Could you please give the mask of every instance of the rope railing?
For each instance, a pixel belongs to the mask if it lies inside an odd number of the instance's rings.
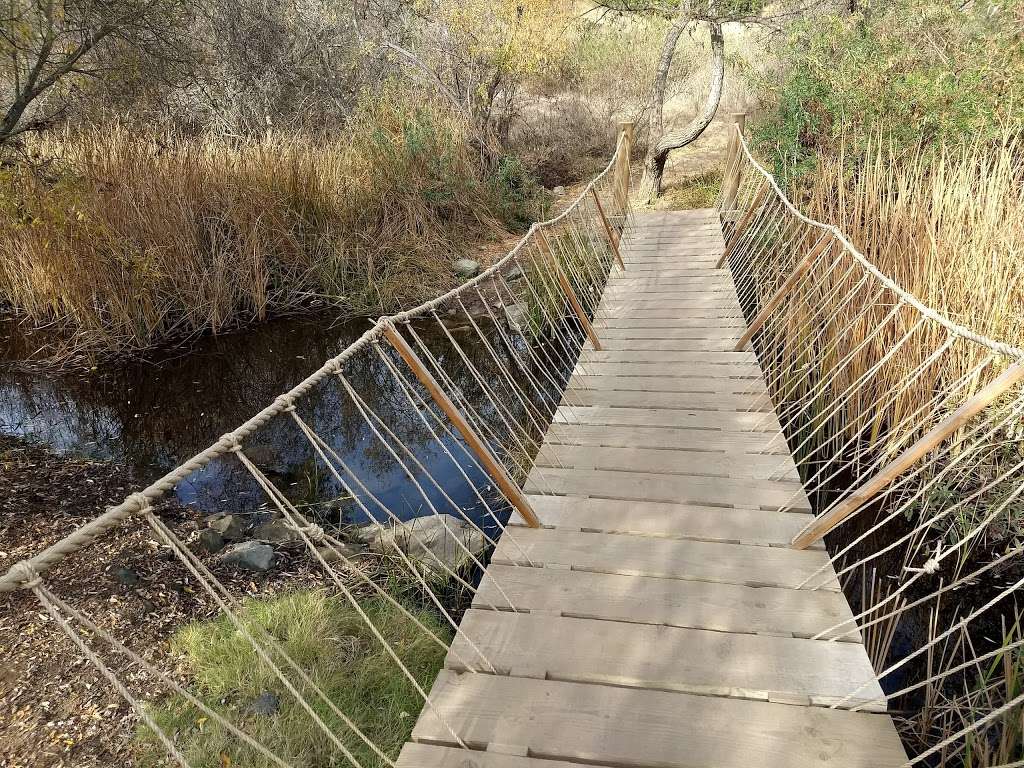
[[[306,761],[278,751],[210,701],[177,665],[159,666],[128,638],[115,636],[59,589],[56,574],[64,560],[87,555],[98,538],[123,536],[129,528],[148,530],[200,591],[208,605],[226,619],[254,654],[253,661],[287,697],[292,711],[325,739],[336,763],[393,766],[397,756],[371,738],[355,713],[344,712],[271,630],[248,617],[246,603],[219,579],[215,559],[197,555],[186,534],[160,512],[175,486],[216,461],[226,462],[250,483],[265,510],[282,522],[324,580],[319,585],[352,609],[407,684],[444,725],[443,715],[432,709],[427,686],[367,606],[371,600],[385,604],[430,644],[447,652],[451,663],[468,672],[494,674],[497,670],[478,637],[470,636],[438,582],[475,597],[487,550],[499,542],[529,566],[530,559],[508,520],[535,527],[541,524],[523,488],[529,475],[543,486],[543,473],[530,474],[544,436],[562,429],[555,413],[574,400],[569,381],[585,343],[599,344],[591,324],[612,270],[624,268],[618,244],[632,225],[628,198],[632,126],[622,125],[613,157],[557,217],[534,224],[507,254],[471,280],[410,310],[380,318],[361,336],[307,378],[201,452],[38,554],[14,564],[0,579],[0,592],[31,592],[58,628],[126,701],[176,765],[189,766],[199,759],[153,716],[153,701],[172,695],[230,735],[231,764],[290,766]],[[324,496],[346,500],[348,514],[378,529],[380,556],[399,571],[442,627],[429,627],[404,600],[374,579],[351,553],[341,535],[293,494],[257,447],[268,428],[290,431],[323,478]],[[383,536],[388,529],[416,531],[409,518],[433,520],[444,535],[444,552],[428,541]],[[491,577],[481,608],[517,611],[514,598]],[[344,429],[324,425],[316,404],[328,390],[341,411]],[[445,725],[454,745],[466,746],[454,730]]]
[[[921,301],[881,271],[835,227],[809,218],[797,209],[736,130],[732,136],[718,206],[726,235],[725,255],[748,326],[735,349],[754,347],[768,387],[775,442],[792,453],[804,486],[788,507],[808,497],[816,515],[792,541],[800,549],[825,538],[831,562],[854,608],[854,617],[818,633],[817,639],[863,638],[877,673],[831,707],[859,709],[868,705],[857,700],[876,682],[892,695],[890,709],[921,714],[907,718],[905,740],[917,749],[908,765],[957,759],[1020,713],[1020,703],[990,690],[976,693],[977,674],[1005,651],[1000,625],[1020,628],[1014,597],[1023,585],[1016,527],[1024,518],[1024,447],[1020,438],[1024,407],[1024,351],[1015,345],[980,334]],[[823,589],[834,583],[833,568],[823,568],[800,584],[801,589]],[[954,688],[960,693],[958,709],[937,707]]]

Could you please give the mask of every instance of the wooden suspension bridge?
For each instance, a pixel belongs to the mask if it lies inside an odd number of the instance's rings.
[[[853,617],[823,546],[794,550],[789,542],[814,518],[781,433],[754,353],[734,350],[746,329],[729,271],[719,267],[726,246],[716,210],[640,214],[620,250],[626,268],[609,279],[593,328],[599,347],[585,347],[525,489],[542,528],[515,527],[516,547],[501,540],[450,654],[398,763],[403,768],[563,768],[576,764],[686,768],[812,768],[895,768],[907,760],[880,686],[862,687],[876,676],[857,632],[835,641],[811,638]],[[466,636],[490,659],[498,674],[470,674],[457,659],[473,657]],[[821,568],[833,575],[826,589],[796,589]],[[838,701],[862,711],[827,708]],[[456,745],[452,730],[472,751]]]
[[[933,527],[962,504],[952,501],[882,548],[832,558],[820,540],[894,485],[903,493],[871,530],[899,518],[929,487],[916,472],[921,466],[990,468],[989,447],[1024,414],[1024,351],[982,336],[923,305],[860,255],[838,230],[801,215],[735,134],[718,209],[629,214],[630,126],[624,125],[613,157],[563,213],[533,226],[513,250],[476,278],[407,312],[382,318],[336,357],[208,448],[49,547],[0,574],[0,593],[30,590],[59,627],[158,735],[168,754],[184,768],[197,764],[149,720],[144,702],[95,651],[98,645],[180,694],[184,689],[49,590],[47,572],[97,539],[135,525],[149,528],[235,626],[303,712],[354,768],[363,767],[344,743],[364,745],[392,768],[568,768],[580,764],[632,768],[895,768],[919,763],[977,728],[971,724],[909,761],[879,682],[1024,584],[1000,584],[997,597],[879,672],[864,647],[871,625],[900,616],[899,599],[931,600],[973,580],[1024,548],[943,583],[941,562],[963,550],[1023,488],[1024,462],[1000,468],[997,480],[1018,491],[979,501],[984,517],[958,540]],[[490,540],[421,460],[444,455],[502,532],[478,588],[447,570],[474,598],[458,625],[423,576],[429,557],[414,563],[395,540],[390,545],[456,633],[451,645],[420,623],[417,627],[448,656],[428,695],[361,607],[345,581],[363,572],[338,539],[304,516],[245,452],[254,434],[276,418],[298,429],[340,490],[374,523],[403,523],[366,483],[377,480],[337,452],[300,413],[304,397],[327,386],[340,386],[368,431],[361,447],[409,485],[446,530],[453,514]],[[157,513],[164,494],[212,461],[234,457],[426,702],[397,763],[334,706],[265,629],[249,630],[239,618],[240,603]],[[855,616],[840,585],[854,570],[905,544],[896,590]],[[872,418],[838,426],[822,452],[806,449],[856,395],[878,404],[877,391],[910,404],[884,424],[888,451],[875,451],[865,434],[884,427]],[[374,366],[392,399],[408,398],[404,417],[423,422],[411,449],[345,376]],[[269,766],[294,767],[195,697],[188,700]],[[921,374],[955,351],[977,363],[916,389]],[[776,354],[790,315],[811,323],[786,354]],[[463,348],[467,336],[496,370],[488,383]],[[838,498],[822,510],[811,507],[839,471],[846,471]],[[462,299],[482,306],[503,345],[493,344]],[[882,350],[863,373],[852,364],[869,341]],[[506,529],[487,503],[496,496],[515,509]],[[440,325],[445,341],[425,342],[413,321]],[[919,345],[914,365],[889,364],[910,340]],[[495,318],[491,307],[526,307],[520,320]],[[338,721],[325,722],[306,698],[329,704]],[[867,328],[860,343],[850,346],[847,331],[856,323]],[[891,695],[898,697],[932,682],[931,676]],[[766,372],[747,345],[756,336]],[[809,433],[802,446],[785,442],[802,429]]]

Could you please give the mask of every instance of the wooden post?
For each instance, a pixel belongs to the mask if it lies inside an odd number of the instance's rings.
[[[770,314],[790,291],[818,257],[831,246],[831,233],[824,234],[800,262],[779,288],[764,305],[735,346],[734,351],[743,351],[752,338],[762,327]]]
[[[793,539],[792,547],[803,550],[826,535],[844,520],[859,510],[903,473],[933,450],[1008,389],[1024,379],[1024,363],[1015,363],[962,405],[838,505],[812,523],[808,528]]]
[[[731,132],[728,146],[723,184],[723,193],[722,212],[730,211],[734,208],[739,187],[740,173],[740,165],[739,160],[742,150],[738,136],[743,134],[745,127],[746,113],[732,113],[733,122],[736,126],[736,130]]]
[[[631,153],[634,141],[634,122],[619,122],[619,135],[622,145],[622,150],[619,155],[616,168],[617,194],[617,204],[624,217],[628,207],[631,166]]]
[[[502,466],[479,437],[468,422],[396,328],[390,323],[384,326],[384,335],[428,391],[434,401],[444,412],[476,455],[484,468],[516,509],[529,527],[538,528],[542,525],[519,487],[507,474]]]
[[[538,230],[539,242],[541,249],[552,265],[559,283],[567,297],[580,323],[595,349],[601,351],[602,347],[578,297],[562,267],[555,255],[543,231]]]
[[[616,259],[621,269],[625,272],[625,266],[618,248],[618,243],[611,226],[605,214],[596,189],[591,188],[598,212],[607,234]]]
[[[721,258],[716,265],[716,269],[720,269],[727,264],[728,260],[738,243],[740,238],[760,207],[769,187],[766,181],[762,185],[754,197],[749,208],[739,222],[732,234]]]

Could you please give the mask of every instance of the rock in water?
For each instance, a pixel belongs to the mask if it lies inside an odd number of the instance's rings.
[[[221,533],[211,528],[201,530],[198,536],[198,545],[205,551],[212,554],[218,552],[223,549],[226,543]]]
[[[224,539],[230,541],[237,541],[244,538],[248,527],[248,522],[239,515],[228,514],[210,521],[209,527],[223,536]]]
[[[435,572],[445,572],[442,563],[454,571],[471,561],[468,553],[478,557],[484,550],[487,542],[482,533],[465,521],[450,515],[430,515],[397,525],[372,524],[361,528],[355,533],[356,538],[374,551],[393,554],[395,543],[428,570]]]
[[[289,526],[283,519],[279,519],[265,523],[256,527],[252,534],[254,539],[271,543],[286,543],[302,539],[300,534]]]
[[[481,267],[480,263],[471,259],[462,258],[455,261],[453,265],[456,275],[463,279],[469,279],[474,277],[480,273]]]
[[[245,570],[264,572],[269,570],[273,566],[275,559],[274,549],[269,545],[253,541],[248,541],[235,544],[224,551],[223,562]]]

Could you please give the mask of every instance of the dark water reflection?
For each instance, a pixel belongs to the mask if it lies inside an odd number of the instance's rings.
[[[340,352],[370,326],[366,320],[331,325],[322,319],[294,318],[269,322],[252,331],[203,339],[187,352],[160,360],[133,363],[85,374],[3,373],[0,382],[0,431],[46,444],[58,452],[114,460],[130,467],[140,482],[149,483],[216,441]],[[353,469],[379,501],[404,520],[436,510],[453,512],[443,493],[419,469],[414,471],[421,492],[374,434],[336,377],[329,377],[298,403],[298,412]],[[452,500],[472,517],[486,523],[491,518],[474,490],[429,432],[379,355],[371,349],[357,354],[344,368],[346,378],[402,442],[432,474]],[[320,462],[305,436],[288,416],[274,418],[245,443],[247,455],[296,502],[315,504],[315,511],[332,518],[361,522],[365,515]],[[261,490],[234,456],[223,456],[177,485],[176,499],[205,511],[253,511],[266,502]],[[505,437],[501,419],[435,323],[418,326],[420,335],[499,438]],[[496,369],[476,335],[465,328],[453,331],[468,356],[490,383],[498,380]],[[474,486],[487,487],[487,482],[456,441],[447,437],[445,442]],[[493,326],[484,328],[496,348],[511,355]],[[525,410],[510,397],[502,399],[517,419],[525,419]],[[376,517],[387,518],[364,497]]]

